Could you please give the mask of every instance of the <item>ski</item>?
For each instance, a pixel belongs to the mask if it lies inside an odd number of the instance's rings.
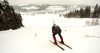
[[[58,45],[54,44],[54,41],[53,43],[50,39],[49,41],[60,48],[60,49],[65,50],[65,49]]]
[[[64,44],[59,41],[58,42],[60,43],[71,49],[73,49],[71,47],[66,44]]]

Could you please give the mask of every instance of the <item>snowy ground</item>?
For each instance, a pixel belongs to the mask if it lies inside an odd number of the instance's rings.
[[[13,30],[1,31],[0,34],[0,53],[100,53],[100,26],[85,26],[85,21],[88,19],[68,19],[61,17],[57,16],[59,15],[49,14],[40,14],[38,15],[33,16],[27,15],[22,15],[23,19],[23,23],[25,27],[19,28],[21,29]],[[52,22],[52,21],[56,21],[54,22],[59,25],[61,27],[62,31],[62,35],[66,44],[72,47],[74,49],[70,49],[60,44],[59,45],[63,47],[64,49],[65,47],[65,51],[62,51],[61,49],[49,42],[49,40],[53,40],[52,37],[51,28],[53,23]],[[60,39],[56,34],[57,40],[61,40]],[[88,20],[90,20],[89,18]]]

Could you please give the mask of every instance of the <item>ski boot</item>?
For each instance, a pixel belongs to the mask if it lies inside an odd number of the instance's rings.
[[[60,43],[64,44],[63,38]]]
[[[58,45],[55,39],[54,44],[57,45]]]

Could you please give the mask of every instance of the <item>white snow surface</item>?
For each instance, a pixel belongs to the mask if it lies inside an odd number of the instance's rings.
[[[59,15],[51,14],[37,14],[33,16],[29,15],[22,15],[23,21],[23,25],[26,27],[22,27],[16,30],[10,30],[4,31],[0,31],[0,53],[100,53],[100,26],[85,26],[85,21],[88,20],[92,20],[87,18],[85,19],[77,19],[79,18],[75,19],[71,18],[69,19],[61,17],[57,16]],[[53,22],[53,21],[58,25],[61,27],[62,31],[62,33],[61,33],[64,39],[64,42],[68,45],[74,49],[70,49],[65,46],[58,43],[61,46],[66,50],[64,51],[63,51],[59,48],[50,42],[48,41],[51,40],[53,41],[51,29]],[[61,41],[60,40],[60,39],[58,35],[56,35],[57,40]]]
[[[31,9],[39,9],[39,7],[31,6],[29,7],[22,7],[22,9],[30,10]]]
[[[65,8],[61,6],[51,6],[47,8],[48,10],[57,11],[61,10],[65,10]]]

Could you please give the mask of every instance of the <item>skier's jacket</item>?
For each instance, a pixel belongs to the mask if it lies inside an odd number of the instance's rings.
[[[59,26],[57,25],[53,25],[52,30],[53,35],[55,33],[61,33],[61,30]]]

